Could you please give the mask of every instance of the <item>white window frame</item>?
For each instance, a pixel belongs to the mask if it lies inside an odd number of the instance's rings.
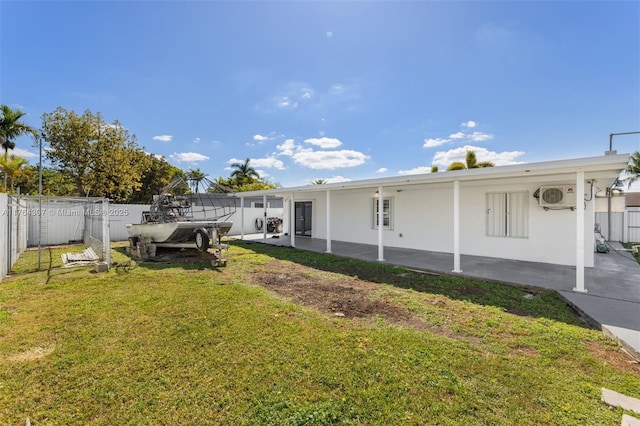
[[[383,223],[388,222],[388,225],[384,225],[383,229],[389,230],[393,230],[394,202],[394,197],[383,197],[383,204],[386,203],[388,207],[383,206],[383,215]],[[373,229],[378,229],[378,196],[373,197],[372,214],[372,221]]]
[[[254,208],[259,208],[263,209],[264,207],[264,203],[261,201],[257,202],[253,201],[251,203],[251,207]],[[270,203],[268,200],[267,204],[267,208],[270,208]]]
[[[509,192],[492,192],[486,193],[486,237],[518,238],[525,239],[529,237],[529,195],[528,191],[513,191]]]

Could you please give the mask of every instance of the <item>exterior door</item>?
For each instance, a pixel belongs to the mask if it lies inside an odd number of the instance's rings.
[[[299,236],[303,236],[312,237],[312,202],[295,202],[295,235]]]

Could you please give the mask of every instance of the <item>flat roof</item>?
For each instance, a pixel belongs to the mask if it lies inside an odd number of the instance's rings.
[[[458,170],[423,174],[407,175],[370,179],[349,181],[337,183],[315,185],[311,184],[302,186],[236,193],[241,196],[279,195],[295,192],[322,192],[330,190],[340,190],[389,186],[446,183],[457,181],[464,182],[483,181],[516,177],[541,177],[554,175],[569,174],[584,171],[587,179],[599,176],[616,177],[627,166],[629,159],[629,154],[618,154],[593,157],[532,163],[526,163],[504,166]]]

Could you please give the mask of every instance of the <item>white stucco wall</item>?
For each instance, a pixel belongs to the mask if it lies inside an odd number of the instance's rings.
[[[532,195],[542,183],[528,183],[460,184],[460,216],[461,254],[476,255],[528,261],[569,265],[576,265],[576,210],[544,210]],[[451,183],[409,187],[398,190],[385,189],[384,196],[393,197],[392,210],[392,229],[384,231],[384,245],[450,253],[453,249],[453,189]],[[378,231],[373,226],[373,201],[377,187],[367,189],[341,190],[331,191],[331,240],[371,244],[378,244]],[[486,235],[486,192],[513,192],[528,191],[528,238],[514,238],[492,237]],[[313,202],[312,234],[313,238],[326,238],[326,193],[318,192],[311,194],[297,194],[295,201],[309,201]],[[594,242],[595,198],[585,194],[586,203],[577,202],[585,209],[585,266],[589,267],[594,265],[594,254],[592,249]],[[544,182],[544,184],[576,184],[570,181],[557,182]],[[585,184],[586,191],[590,191],[590,185]]]
[[[611,197],[611,212],[615,212],[622,213],[625,211],[625,197],[623,196]],[[596,197],[596,212],[608,212],[608,197]]]

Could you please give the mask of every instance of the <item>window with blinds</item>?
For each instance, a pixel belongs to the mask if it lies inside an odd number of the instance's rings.
[[[486,194],[486,232],[487,236],[495,237],[528,238],[528,206],[529,194],[526,192],[498,192]]]

